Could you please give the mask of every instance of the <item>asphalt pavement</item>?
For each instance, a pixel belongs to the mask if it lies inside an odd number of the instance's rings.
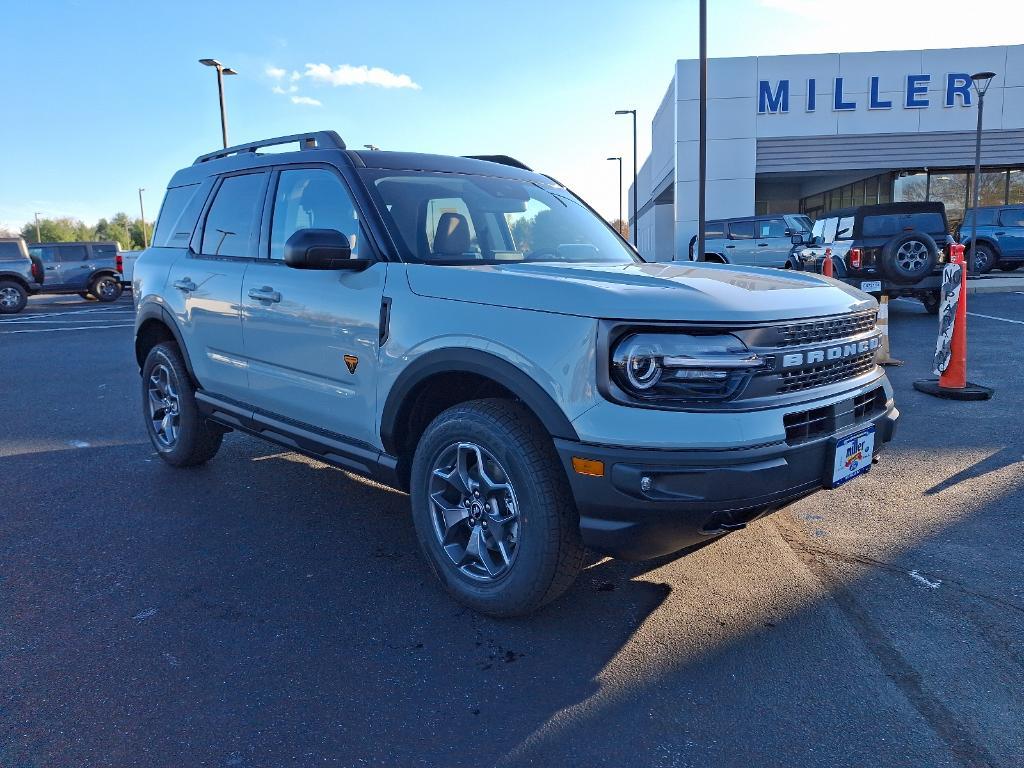
[[[907,362],[890,370],[902,416],[895,441],[867,476],[834,491],[819,493],[689,556],[644,563],[593,560],[568,594],[532,618],[496,622],[461,608],[442,592],[417,552],[406,496],[244,436],[229,434],[218,456],[203,468],[175,471],[155,456],[144,433],[128,296],[109,306],[69,298],[33,298],[27,311],[0,324],[0,766],[687,766],[1023,766],[1024,755],[1024,420],[1018,388],[1024,366],[1024,293],[970,296],[969,378],[996,388],[995,399],[978,404],[937,400],[912,390],[912,380],[928,376],[938,322],[913,301],[895,301],[890,312],[893,353]]]

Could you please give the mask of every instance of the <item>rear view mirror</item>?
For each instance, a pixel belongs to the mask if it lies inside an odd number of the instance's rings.
[[[367,268],[372,262],[367,259],[353,259],[348,238],[341,232],[331,229],[315,229],[311,228],[298,230],[289,237],[284,246],[284,261],[290,267],[298,269],[317,270],[361,270]]]

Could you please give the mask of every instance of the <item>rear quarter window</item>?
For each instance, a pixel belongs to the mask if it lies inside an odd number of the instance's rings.
[[[92,245],[92,247],[94,258],[99,259],[108,259],[112,260],[115,258],[117,249],[115,245],[111,244]]]
[[[862,223],[862,236],[866,238],[881,237],[890,237],[912,231],[925,232],[931,234],[945,234],[946,230],[943,218],[940,214],[932,212],[921,212],[921,213],[874,215],[865,216]]]
[[[7,260],[13,260],[23,257],[17,242],[0,242],[0,259]]]
[[[716,238],[725,238],[725,230],[724,223],[719,221],[720,222],[711,222],[707,223],[705,231],[705,239]]]
[[[1006,209],[1002,211],[1000,218],[1000,222],[1002,226],[1013,227],[1024,227],[1024,208],[1016,208],[1014,209]]]
[[[183,247],[188,244],[205,200],[203,196],[199,195],[200,183],[167,189],[158,217],[152,241],[153,247]]]

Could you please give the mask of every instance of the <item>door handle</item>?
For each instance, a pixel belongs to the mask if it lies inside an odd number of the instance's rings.
[[[253,299],[276,303],[281,301],[281,294],[269,286],[264,286],[260,288],[253,288],[248,291],[248,296]]]
[[[760,243],[759,242],[758,247],[766,247],[770,244],[766,243]]]
[[[92,269],[92,266],[90,265],[82,265],[78,268],[83,269]]]
[[[55,271],[57,267],[53,266],[49,266],[45,268],[47,272],[48,271]]]
[[[186,277],[173,283],[174,287],[187,293],[195,291],[197,286],[190,278]]]
[[[734,245],[728,244],[724,247],[729,248],[733,248],[737,247]]]
[[[1000,232],[995,232],[994,234],[997,236],[1005,236],[1006,234],[1005,230]]]

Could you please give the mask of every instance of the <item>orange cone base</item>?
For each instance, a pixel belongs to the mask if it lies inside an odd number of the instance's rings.
[[[961,388],[940,387],[938,379],[926,379],[913,382],[914,389],[944,399],[975,401],[989,400],[993,395],[995,389],[968,382],[966,386]]]

